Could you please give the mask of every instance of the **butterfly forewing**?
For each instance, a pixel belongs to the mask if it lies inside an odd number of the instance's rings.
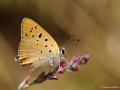
[[[42,63],[45,64],[43,63],[48,63],[48,61],[49,61],[51,57],[57,57],[55,56],[59,54],[59,48],[56,42],[51,36],[50,34],[46,32],[43,28],[34,21],[33,20],[28,18],[24,18],[21,25],[21,41],[19,45],[18,54],[18,61],[23,65],[27,65],[32,64],[34,66],[38,65],[42,65]]]

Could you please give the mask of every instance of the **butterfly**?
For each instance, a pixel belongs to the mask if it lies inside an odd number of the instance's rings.
[[[20,65],[24,66],[28,65],[32,67],[32,71],[34,71],[36,68],[46,66],[44,65],[49,65],[53,67],[55,67],[59,65],[61,60],[65,59],[66,61],[65,56],[65,54],[66,52],[64,48],[59,48],[58,44],[56,42],[48,32],[46,31],[39,25],[33,20],[28,18],[24,18],[22,21],[21,26],[21,40],[19,44],[18,53],[17,57],[15,58],[18,63],[19,61]]]

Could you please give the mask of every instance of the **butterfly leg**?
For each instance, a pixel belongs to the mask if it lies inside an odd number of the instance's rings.
[[[67,59],[65,58],[64,57],[65,62],[69,65],[69,63]]]
[[[50,70],[49,74],[50,72],[49,79],[52,80],[58,80],[58,76],[57,69],[59,67],[55,67],[52,71],[52,68],[49,63]]]
[[[50,64],[49,63],[50,71],[51,73],[52,71]]]

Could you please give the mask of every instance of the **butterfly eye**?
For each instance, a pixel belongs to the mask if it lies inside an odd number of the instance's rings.
[[[62,48],[61,51],[62,54],[65,54],[66,52],[64,48]]]

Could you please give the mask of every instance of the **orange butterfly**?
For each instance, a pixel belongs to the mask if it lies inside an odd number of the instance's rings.
[[[34,21],[33,20],[28,18],[24,18],[22,21],[21,28],[21,41],[19,45],[18,54],[16,58],[16,62],[17,61],[22,65],[28,65],[32,66],[32,70],[34,70],[39,67],[41,67],[45,65],[49,65],[54,67],[58,65],[59,65],[61,60],[64,59],[66,60],[64,55],[66,51],[64,50],[66,49],[62,48],[60,49],[57,44],[55,40],[51,37],[51,35],[47,32],[39,25]]]

